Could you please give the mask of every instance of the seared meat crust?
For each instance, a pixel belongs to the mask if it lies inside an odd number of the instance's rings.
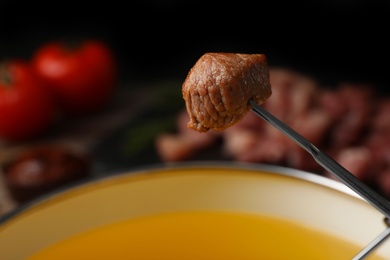
[[[264,54],[219,53],[206,53],[199,59],[189,72],[182,86],[182,92],[190,118],[190,120],[187,126],[199,132],[206,132],[211,129],[216,131],[220,131],[225,129],[240,121],[251,108],[249,100],[252,100],[259,105],[263,104],[265,100],[269,98],[272,93],[271,87],[269,81],[269,72],[266,58]]]

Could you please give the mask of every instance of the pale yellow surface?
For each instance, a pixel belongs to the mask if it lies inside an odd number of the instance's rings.
[[[102,227],[73,237],[46,249],[28,259],[33,260],[89,259],[93,260],[104,259],[136,259],[141,260],[168,259],[172,260],[177,259],[195,260],[204,259],[276,259],[314,259],[318,260],[341,259],[350,259],[362,248],[349,242],[344,241],[330,234],[311,229],[303,225],[290,221],[258,215],[227,212],[217,212],[208,211],[204,212],[180,212],[146,217],[120,222]],[[383,259],[378,257],[370,259]]]

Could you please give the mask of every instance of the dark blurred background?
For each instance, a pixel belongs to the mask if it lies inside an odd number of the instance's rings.
[[[160,161],[155,149],[155,137],[162,132],[175,128],[176,112],[185,106],[177,89],[184,80],[189,70],[205,52],[233,52],[266,54],[270,66],[280,66],[293,69],[314,77],[324,85],[331,87],[345,81],[371,84],[390,96],[389,69],[390,52],[389,48],[390,2],[386,0],[280,0],[256,1],[243,0],[235,1],[195,0],[190,1],[178,0],[87,1],[79,0],[55,1],[32,1],[0,0],[0,61],[17,58],[28,60],[37,48],[48,41],[93,38],[104,40],[111,46],[118,61],[120,86],[130,87],[122,90],[107,111],[78,121],[62,121],[49,137],[73,143],[87,147],[94,162],[94,174],[103,174]],[[201,153],[200,159],[220,159],[219,146]],[[143,84],[151,80],[154,84]]]
[[[233,2],[204,0],[182,1],[177,0],[111,1],[22,1],[0,0],[0,59],[16,57],[29,58],[34,50],[41,44],[49,40],[73,37],[91,37],[104,39],[113,47],[120,63],[121,80],[142,80],[175,77],[183,80],[189,69],[203,53],[213,51],[256,53],[263,53],[267,55],[270,65],[280,65],[294,68],[310,74],[327,84],[332,84],[340,80],[368,81],[387,91],[390,52],[389,48],[390,2],[383,0],[301,0],[289,1],[285,0],[251,1],[242,0]]]

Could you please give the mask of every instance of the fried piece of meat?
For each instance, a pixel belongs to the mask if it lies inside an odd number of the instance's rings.
[[[205,53],[195,64],[190,70],[182,86],[182,93],[190,119],[186,126],[199,132],[206,132],[212,129],[216,131],[221,131],[239,122],[251,108],[250,102],[251,98],[256,104],[261,105],[271,96],[272,92],[269,77],[269,71],[266,56],[262,54],[220,53]]]

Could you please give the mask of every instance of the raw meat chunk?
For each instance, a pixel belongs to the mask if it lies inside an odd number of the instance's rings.
[[[225,129],[240,121],[251,108],[250,102],[251,98],[255,103],[260,105],[271,96],[272,92],[269,80],[269,72],[266,58],[264,54],[219,53],[206,53],[199,59],[189,72],[182,86],[183,97],[186,102],[186,107],[190,117],[190,120],[187,126],[199,132],[206,132],[211,129],[216,131],[220,131]]]

